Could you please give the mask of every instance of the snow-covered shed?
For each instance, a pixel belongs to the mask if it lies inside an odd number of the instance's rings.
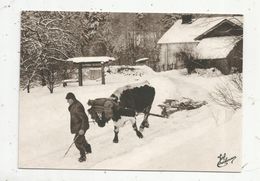
[[[66,61],[68,61],[72,62],[77,65],[78,69],[78,78],[79,86],[82,86],[83,84],[82,71],[83,68],[92,68],[90,72],[92,72],[92,75],[90,75],[90,79],[96,79],[101,73],[102,83],[103,84],[105,84],[105,76],[104,69],[105,65],[110,64],[108,63],[115,60],[115,58],[114,57],[100,56],[95,56],[91,57],[76,57],[67,59]],[[100,68],[100,73],[96,71],[98,69],[92,69],[94,68]]]
[[[188,56],[183,56],[182,52],[186,52],[194,57],[196,57],[200,54],[199,50],[203,51],[204,56],[208,50],[213,53],[218,50],[212,50],[220,46],[226,46],[225,42],[229,42],[233,45],[225,49],[229,53],[235,46],[233,39],[234,37],[241,37],[243,33],[243,23],[242,16],[229,16],[207,17],[192,19],[192,15],[183,15],[181,19],[176,21],[172,27],[159,39],[158,43],[160,46],[159,65],[161,70],[176,69],[185,67],[184,60]],[[229,36],[233,37],[233,38],[215,38],[213,37],[227,37]],[[202,45],[195,51],[196,47],[201,43]],[[210,44],[212,46],[210,49]],[[207,39],[204,41],[202,40]]]
[[[135,61],[137,65],[146,65],[148,60],[150,59],[148,58],[142,58],[138,59]]]
[[[114,57],[100,56],[95,56],[91,57],[75,57],[67,59],[67,61],[72,61],[74,63],[92,64],[99,63],[105,63],[110,61],[114,61],[115,59]]]
[[[242,52],[242,37],[238,36],[224,36],[222,37],[214,37],[202,39],[201,41],[194,50],[196,55],[197,55],[196,60],[206,67],[215,67],[222,71],[221,72],[225,74],[229,74],[231,69],[231,67],[237,67],[241,72],[242,70],[242,62],[240,58],[242,58],[242,55],[240,55]]]

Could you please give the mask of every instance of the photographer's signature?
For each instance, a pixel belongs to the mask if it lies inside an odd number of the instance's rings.
[[[226,153],[223,154],[221,154],[216,158],[219,158],[219,160],[217,164],[217,168],[218,166],[220,168],[225,166],[229,164],[229,163],[233,164],[234,160],[238,157],[234,156],[230,158],[229,159],[226,155]]]

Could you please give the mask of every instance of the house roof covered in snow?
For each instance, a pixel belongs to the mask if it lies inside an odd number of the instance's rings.
[[[159,39],[158,44],[175,43],[179,43],[196,42],[196,38],[207,31],[213,28],[219,24],[223,21],[228,21],[231,23],[241,26],[243,21],[241,16],[237,16],[231,17],[219,16],[221,17],[210,17],[212,18],[207,17],[195,19],[190,23],[188,24],[182,24],[182,20],[181,19],[175,22],[173,26]]]
[[[226,58],[230,52],[236,45],[239,40],[241,40],[241,37],[233,36],[225,36],[221,37],[216,37],[206,38],[200,41],[200,42],[196,48],[195,47],[195,52],[197,56],[198,59],[219,59]]]
[[[97,56],[93,57],[76,57],[67,59],[67,61],[72,61],[74,63],[103,63],[111,61],[114,61],[115,59],[114,57],[100,56]]]

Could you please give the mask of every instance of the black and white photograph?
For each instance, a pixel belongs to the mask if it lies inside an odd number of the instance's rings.
[[[242,168],[242,128],[243,106],[242,102],[243,88],[243,30],[244,18],[243,14],[188,13],[102,12],[78,11],[29,11],[21,11],[20,53],[18,163],[18,168],[109,170],[170,171],[195,171],[240,172]]]
[[[198,0],[57,0],[0,0],[0,7],[0,181],[22,181],[26,180],[49,181],[69,181],[73,180],[110,181],[173,181],[258,181],[260,177],[260,118],[259,114],[260,102],[260,86],[257,81],[260,74],[260,26],[258,22],[260,3],[256,0],[220,0],[216,1]]]

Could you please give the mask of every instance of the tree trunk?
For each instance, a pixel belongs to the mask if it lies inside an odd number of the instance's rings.
[[[27,92],[28,93],[30,93],[30,81],[29,79],[26,86]]]
[[[30,85],[28,83],[27,88],[27,93],[30,93]]]
[[[54,84],[53,83],[49,83],[48,88],[51,94],[53,93],[54,88]]]
[[[101,72],[102,80],[102,84],[105,84],[105,76],[104,65],[105,67],[104,63],[101,63]]]
[[[43,70],[41,70],[41,84],[42,86],[46,86],[46,81],[44,75]]]
[[[79,86],[82,86],[83,84],[82,71],[82,65],[83,64],[79,63],[78,68],[78,76]]]

